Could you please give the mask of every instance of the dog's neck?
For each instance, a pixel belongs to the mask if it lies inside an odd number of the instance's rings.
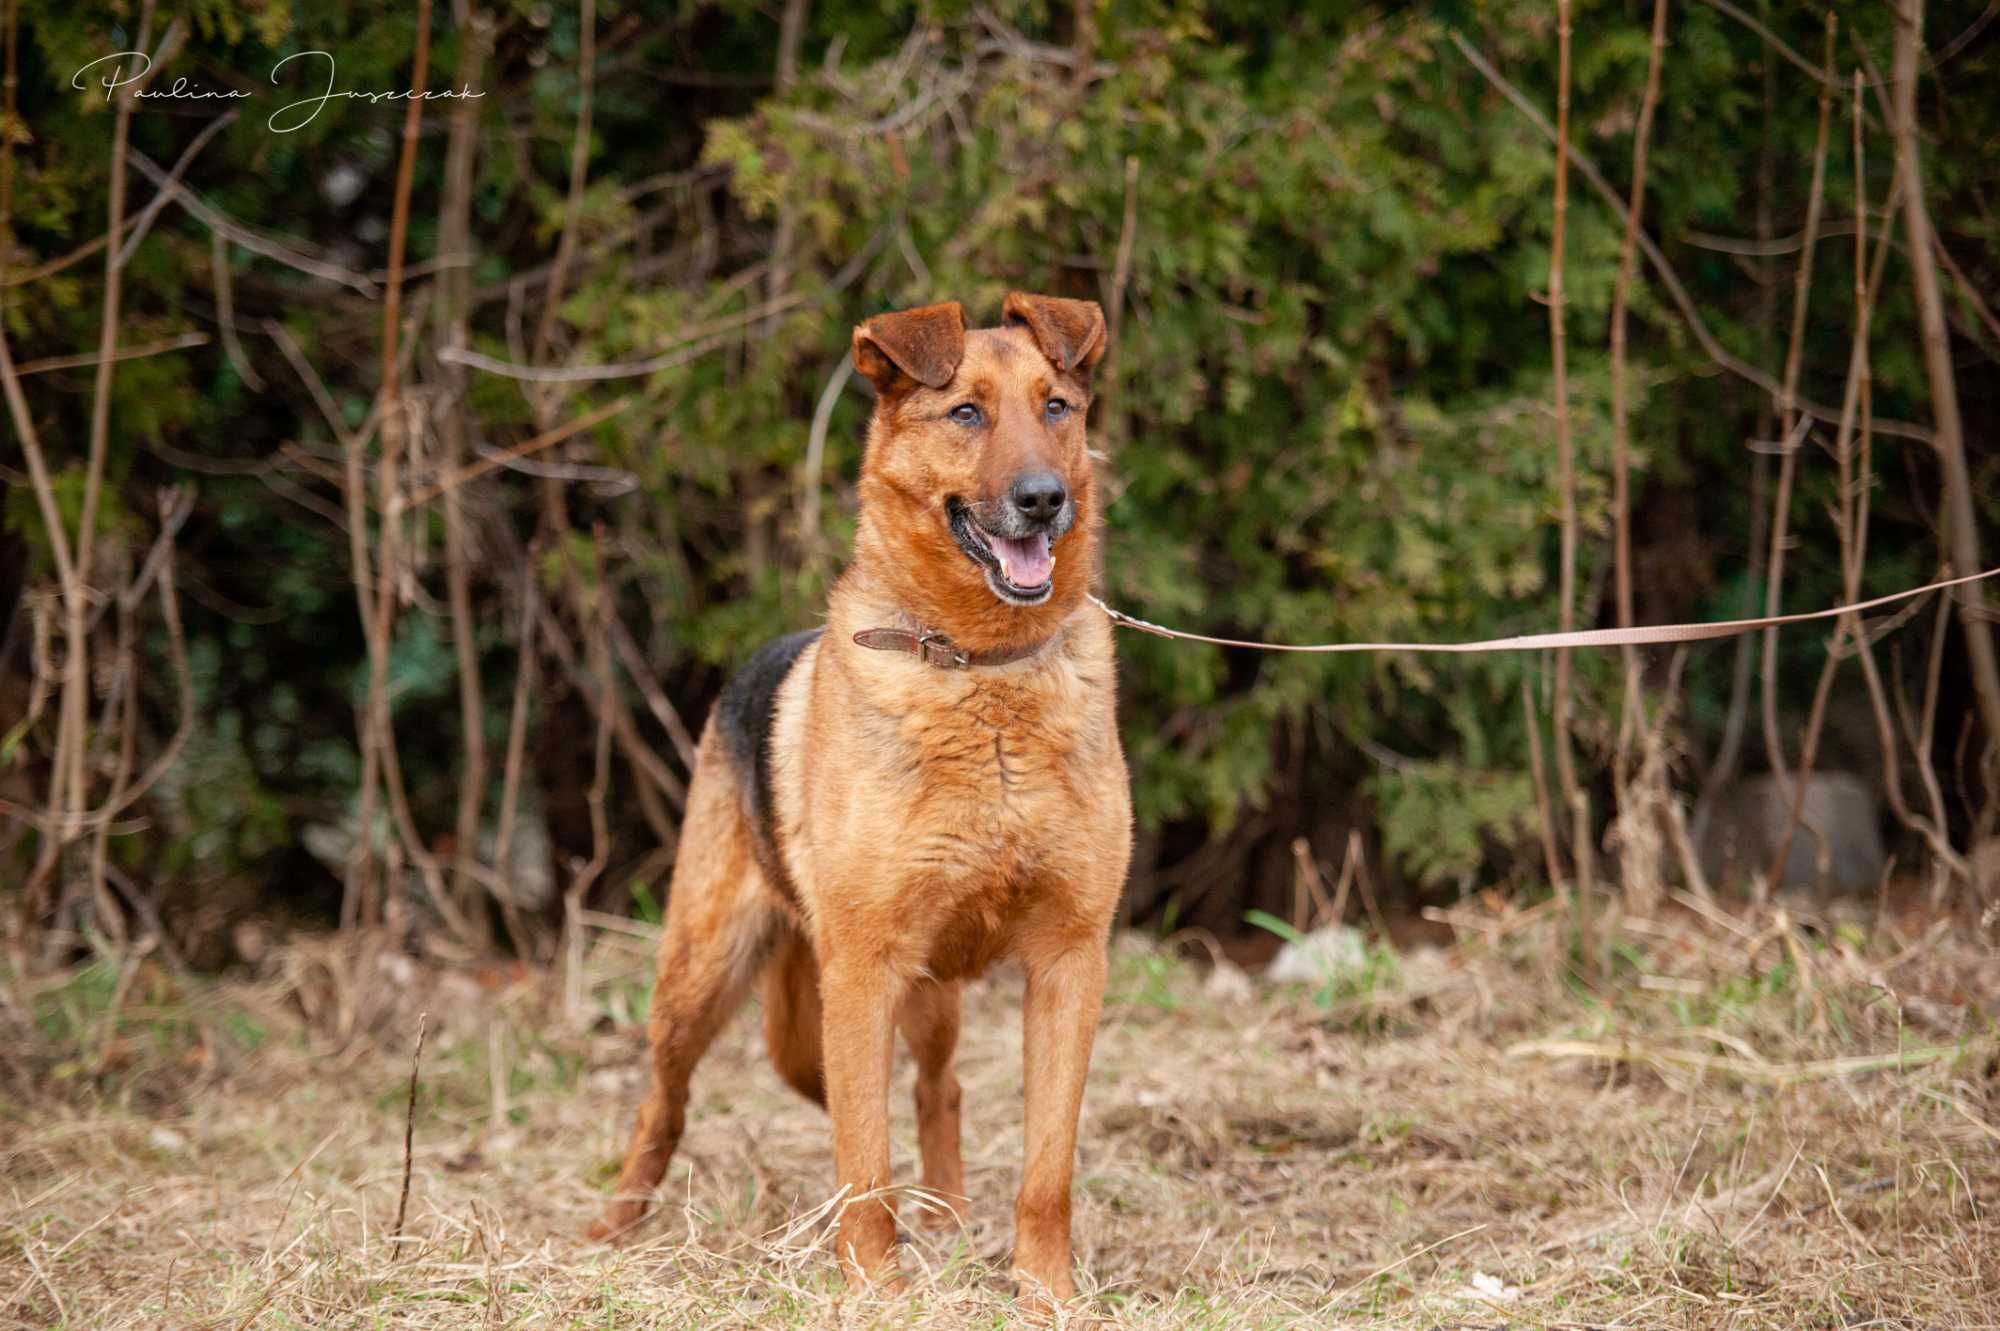
[[[836,598],[840,606],[829,628],[864,649],[913,656],[929,666],[947,670],[990,669],[1031,661],[1048,653],[1063,638],[1066,615],[1048,615],[1049,605],[1022,608],[1001,607],[1001,611],[1035,611],[1035,632],[994,635],[983,621],[969,639],[952,631],[950,619],[914,606],[881,579],[872,576],[865,563],[858,562],[842,576]]]
[[[859,630],[851,634],[851,641],[866,649],[913,655],[926,664],[940,669],[957,670],[992,668],[1015,664],[1041,655],[1062,635],[1060,630],[1048,639],[1020,647],[982,652],[972,652],[959,648],[948,635],[919,628],[878,627]]]
[[[835,594],[846,608],[835,627],[850,633],[880,628],[943,636],[975,662],[1025,659],[1055,640],[1067,620],[1086,603],[1094,532],[1080,522],[1060,544],[1053,591],[1046,601],[1029,607],[1001,603],[983,577],[956,547],[937,540],[924,523],[879,523],[865,502],[856,536],[854,561],[842,576]]]

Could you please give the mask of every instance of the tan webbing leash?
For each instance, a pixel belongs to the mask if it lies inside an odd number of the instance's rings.
[[[1871,610],[2000,575],[1999,567],[1859,602],[1816,611],[1728,621],[1553,632],[1456,643],[1389,642],[1310,644],[1285,644],[1229,639],[1167,628],[1118,611],[1093,595],[1088,598],[1117,625],[1168,638],[1255,650],[1318,653],[1390,651],[1458,654],[1499,651],[1663,645],[1723,638],[1757,630],[1832,619]]]

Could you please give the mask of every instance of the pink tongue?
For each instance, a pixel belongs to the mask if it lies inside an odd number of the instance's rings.
[[[1025,589],[1037,588],[1050,579],[1054,564],[1047,533],[1038,533],[1026,538],[991,537],[990,544],[1001,564],[1003,574],[1014,586]]]

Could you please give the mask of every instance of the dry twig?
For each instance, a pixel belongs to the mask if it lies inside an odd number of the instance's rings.
[[[1646,1045],[1579,1040],[1540,1040],[1517,1043],[1504,1051],[1507,1058],[1573,1059],[1580,1058],[1617,1063],[1635,1063],[1725,1075],[1741,1080],[1781,1086],[1810,1081],[1888,1071],[1901,1071],[1936,1063],[1975,1057],[1984,1050],[1977,1043],[1906,1049],[1892,1052],[1785,1063],[1778,1063]]]
[[[416,1113],[420,1063],[427,1031],[428,1013],[424,1012],[420,1014],[415,1047],[412,1054],[409,1077],[401,1183],[398,1206],[390,1237],[392,1241],[401,1237],[404,1229],[413,1171],[414,1118]]]

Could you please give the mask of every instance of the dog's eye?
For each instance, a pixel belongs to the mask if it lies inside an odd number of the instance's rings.
[[[1066,400],[1059,398],[1050,398],[1045,407],[1045,412],[1049,419],[1056,420],[1063,418],[1070,412],[1071,406]]]
[[[970,403],[963,403],[952,408],[948,414],[952,420],[965,425],[972,426],[980,424],[983,419],[982,413],[977,405]]]

